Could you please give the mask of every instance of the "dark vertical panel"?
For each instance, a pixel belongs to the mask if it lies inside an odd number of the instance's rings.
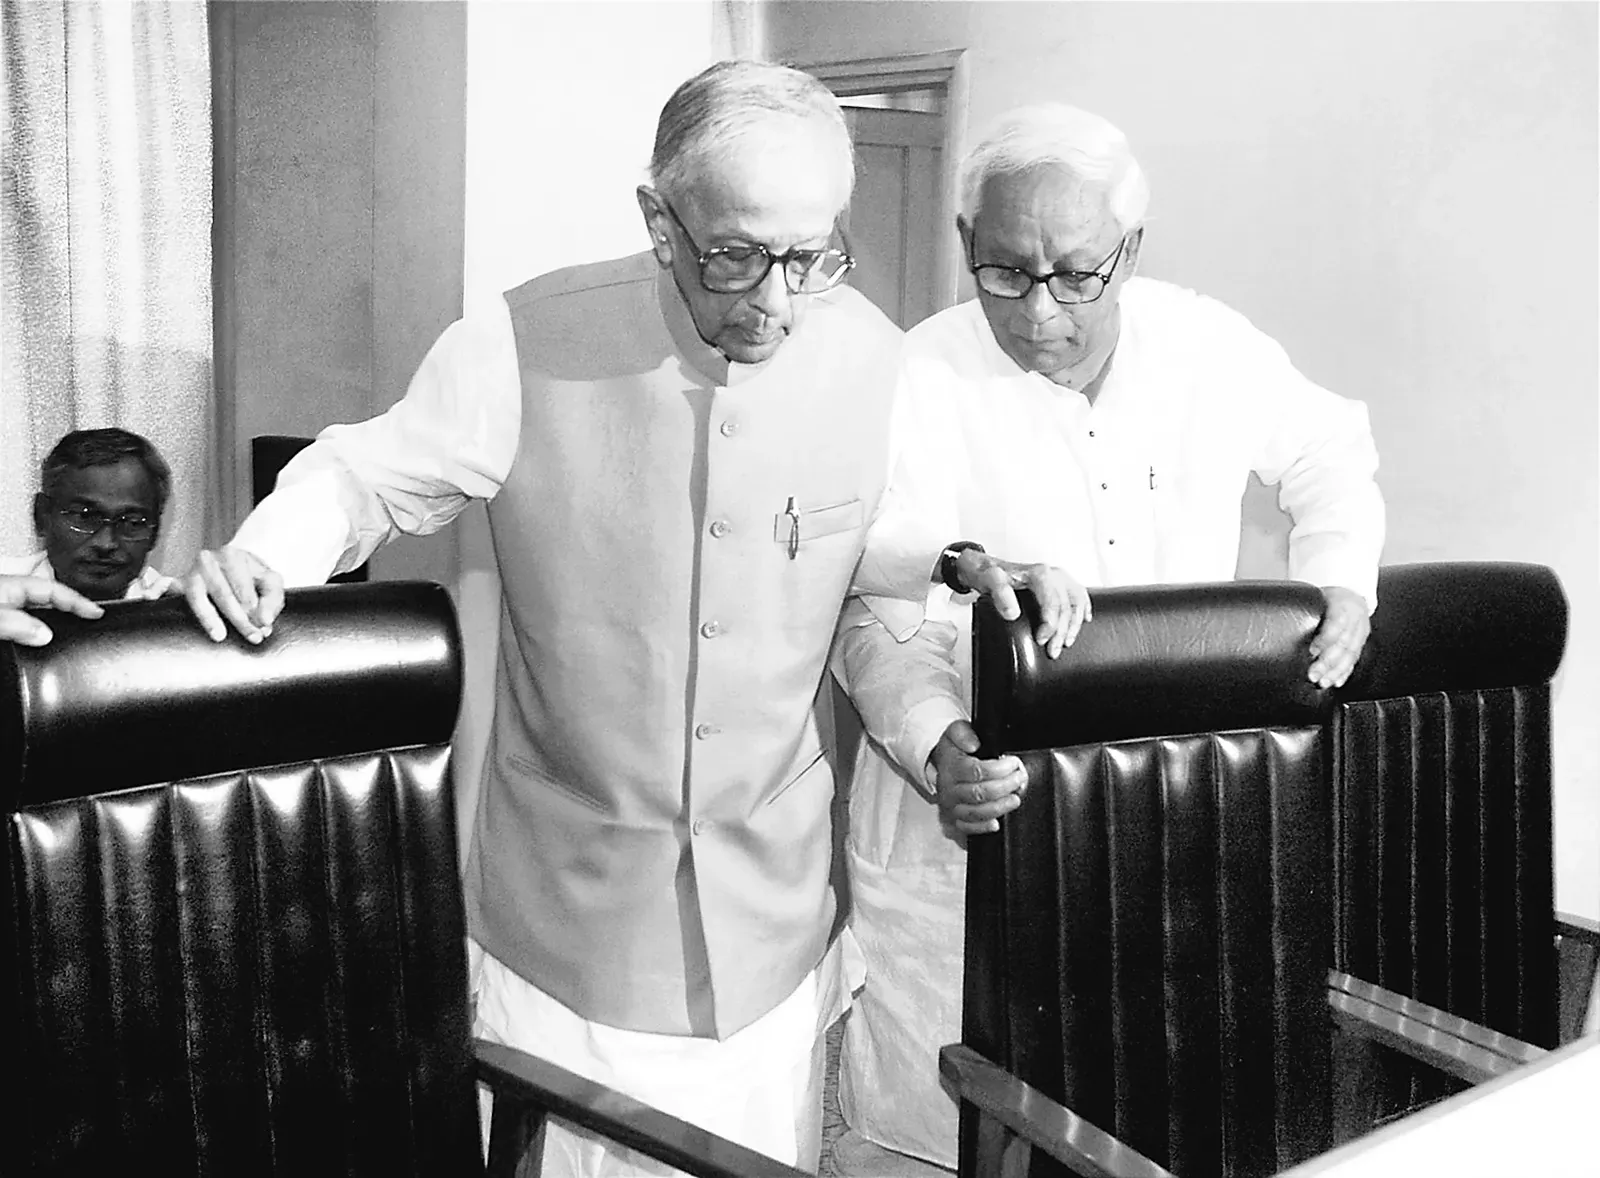
[[[182,1011],[183,1003],[182,963],[177,924],[177,885],[171,853],[170,790],[163,786],[114,795],[88,803],[96,825],[104,923],[100,948],[105,962],[113,1051],[102,1046],[100,1065],[116,1093],[116,1122],[125,1158],[161,1159],[163,1166],[191,1170],[195,1163]]]
[[[1274,730],[1260,736],[1260,774],[1265,777],[1271,808],[1272,929],[1275,1031],[1275,1129],[1278,1147],[1271,1171],[1286,1168],[1326,1149],[1331,1141],[1331,1049],[1326,1002],[1326,974],[1318,965],[1331,959],[1332,912],[1330,823],[1331,785],[1322,729]]]
[[[1159,1162],[1167,1158],[1167,1086],[1163,973],[1161,815],[1162,765],[1154,741],[1136,741],[1106,746],[1108,774],[1105,836],[1108,846],[1116,1099],[1115,1134]]]
[[[1376,981],[1381,985],[1408,994],[1413,984],[1411,948],[1411,860],[1413,844],[1412,776],[1414,715],[1410,699],[1382,708],[1378,746],[1372,751],[1378,771],[1373,783],[1377,838],[1373,867],[1379,880],[1376,913]]]
[[[1497,1027],[1549,1049],[1557,1045],[1559,995],[1558,990],[1554,916],[1552,759],[1550,689],[1547,683],[1499,691],[1508,697],[1513,724],[1513,744],[1516,751],[1517,909],[1519,916],[1515,956],[1521,966],[1517,989],[1517,1017]]]
[[[1167,1044],[1169,1151],[1172,1167],[1180,1173],[1218,1173],[1222,1164],[1222,1054],[1215,1030],[1220,1021],[1219,873],[1216,815],[1225,791],[1237,784],[1220,775],[1212,741],[1196,738],[1159,742],[1165,788],[1163,802],[1163,903],[1165,1036]]]
[[[334,1002],[332,956],[328,940],[326,869],[320,810],[315,797],[319,775],[313,766],[299,766],[252,773],[250,781],[254,818],[258,944],[260,953],[266,1063],[271,1094],[273,1166],[278,1173],[291,1174],[320,1165],[326,1143],[339,1138],[345,1116],[342,1088],[333,1075],[329,1046],[338,1028],[331,1015]]]
[[[1447,847],[1445,798],[1449,783],[1446,768],[1446,753],[1450,734],[1445,695],[1429,694],[1414,699],[1411,770],[1409,784],[1413,838],[1409,859],[1411,884],[1408,920],[1413,987],[1407,992],[1424,1002],[1443,1007],[1448,1001],[1451,975],[1448,935]]]
[[[258,908],[250,786],[242,773],[174,786],[172,832],[178,900],[177,935],[184,961],[186,1036],[198,1173],[233,1175],[271,1174],[270,1095],[264,1037],[268,1021],[262,1006],[260,941],[251,931]]]
[[[404,962],[405,1041],[411,1054],[411,1127],[415,1136],[411,1167],[417,1175],[453,1172],[477,1149],[478,1133],[473,1066],[467,1047],[470,1031],[466,1002],[465,920],[460,887],[448,748],[430,748],[390,754],[385,775],[394,785],[396,835],[389,849],[397,886]]]
[[[76,800],[38,808],[14,816],[19,892],[28,934],[21,942],[21,966],[32,997],[26,1009],[34,1016],[23,1034],[24,1051],[22,1097],[34,1108],[32,1148],[38,1159],[88,1157],[115,1150],[115,1095],[99,1062],[106,1043],[110,1042],[110,1010],[101,941],[104,920],[99,882],[97,835],[90,806]]]
[[[1273,1111],[1277,1105],[1274,1005],[1276,974],[1272,940],[1273,866],[1271,852],[1271,797],[1258,733],[1236,733],[1212,739],[1218,779],[1225,782],[1217,822],[1220,874],[1220,941],[1223,951],[1218,1049],[1223,1053],[1223,1118],[1226,1148],[1235,1173],[1272,1174],[1276,1155]]]
[[[1374,754],[1382,738],[1382,717],[1379,709],[1368,701],[1341,706],[1335,713],[1338,759],[1334,774],[1336,797],[1335,824],[1335,888],[1340,901],[1336,909],[1336,968],[1374,981],[1378,980],[1378,884],[1377,858],[1380,841],[1380,825],[1378,776],[1380,761]]]
[[[1449,978],[1446,1008],[1469,1018],[1468,1011],[1482,1012],[1485,941],[1484,936],[1482,854],[1484,823],[1479,713],[1475,697],[1450,696],[1448,700],[1445,764],[1446,847],[1444,851],[1447,889],[1444,899]]]
[[[1108,1130],[1115,1124],[1115,1089],[1107,1080],[1115,1066],[1110,879],[1111,873],[1105,836],[1108,824],[1107,790],[1112,766],[1104,748],[1094,746],[1052,753],[1054,772],[1051,782],[1056,804],[1055,846],[1056,906],[1060,928],[1051,952],[1060,964],[1056,1011],[1061,1022],[1057,1047],[1064,1075],[1063,1099],[1088,1119]]]
[[[349,1173],[372,1171],[399,1175],[409,1173],[413,1150],[410,1135],[399,903],[391,851],[395,844],[393,824],[394,786],[385,758],[365,756],[325,764],[322,805],[327,849],[328,928],[334,997],[329,1017],[333,1028],[329,1062],[347,1109],[340,1138],[325,1143],[330,1159],[341,1156]]]

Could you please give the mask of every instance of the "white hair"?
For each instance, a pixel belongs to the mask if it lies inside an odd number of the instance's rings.
[[[717,62],[678,87],[660,113],[650,167],[652,184],[670,198],[682,194],[707,167],[714,165],[743,138],[770,132],[773,120],[817,121],[834,131],[846,201],[854,184],[854,149],[844,117],[836,97],[816,77],[783,65],[744,60]]]
[[[1104,118],[1060,102],[1018,107],[999,116],[963,161],[961,176],[961,211],[969,222],[975,216],[985,183],[993,176],[1024,173],[1042,167],[1058,167],[1084,185],[1103,190],[1118,227],[1126,234],[1144,221],[1149,199],[1148,183],[1122,132]]]

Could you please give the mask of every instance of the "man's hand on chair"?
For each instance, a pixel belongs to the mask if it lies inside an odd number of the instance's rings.
[[[1325,688],[1342,686],[1354,668],[1371,631],[1367,602],[1352,589],[1325,585],[1322,589],[1326,602],[1324,618],[1311,643],[1310,650],[1313,660],[1308,676],[1313,683]]]
[[[942,822],[963,834],[989,833],[999,830],[999,820],[1019,806],[1027,784],[1026,771],[1019,759],[1010,755],[988,760],[974,756],[979,747],[978,737],[968,721],[955,721],[948,727],[929,757],[928,765],[935,775],[935,785]]]
[[[1092,618],[1092,604],[1087,589],[1063,569],[1043,563],[1022,563],[1000,559],[974,547],[962,550],[956,560],[956,572],[959,579],[969,590],[989,596],[1001,617],[1012,621],[1022,613],[1016,597],[1016,590],[1027,589],[1033,593],[1039,607],[1041,620],[1034,638],[1052,660],[1056,658],[1064,647],[1072,645],[1084,623]]]
[[[24,611],[30,607],[48,607],[73,613],[88,619],[100,618],[103,613],[102,607],[65,585],[44,577],[20,575],[0,575],[0,640],[7,640],[29,646],[42,646],[51,640],[53,634],[44,622]]]
[[[249,642],[257,644],[271,635],[273,622],[284,606],[284,589],[282,577],[249,551],[233,546],[214,551],[206,550],[200,553],[193,568],[182,580],[184,592],[193,613],[212,641],[223,641],[229,623]]]

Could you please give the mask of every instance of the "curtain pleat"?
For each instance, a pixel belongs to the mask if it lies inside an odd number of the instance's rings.
[[[153,563],[167,571],[185,570],[201,543],[210,495],[207,476],[213,425],[211,313],[211,85],[206,5],[198,0],[158,3],[4,0],[3,198],[0,202],[0,249],[3,253],[3,335],[0,339],[0,550],[15,555],[38,548],[29,510],[41,460],[61,435],[73,429],[117,425],[148,437],[172,467],[174,491]]]

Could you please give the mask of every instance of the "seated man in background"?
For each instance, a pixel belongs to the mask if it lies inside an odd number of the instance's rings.
[[[186,586],[192,608],[216,640],[232,625],[253,642],[268,640],[286,585],[315,583],[358,564],[399,533],[432,533],[484,498],[504,590],[494,716],[465,882],[478,1034],[530,1051],[776,1158],[814,1169],[820,1148],[822,1032],[848,1004],[861,970],[849,935],[837,935],[830,873],[833,778],[813,710],[839,613],[888,474],[887,433],[901,333],[843,279],[852,262],[833,242],[855,176],[848,132],[836,100],[815,78],[781,66],[729,61],[684,82],[661,110],[648,184],[637,189],[647,250],[538,277],[444,331],[395,407],[368,423],[330,427],[291,463],[225,550],[203,553]],[[544,1138],[545,1175],[660,1173],[652,1162],[557,1123]],[[873,580],[877,592],[924,596],[938,544]],[[1030,571],[968,561],[964,585],[1049,591]]]
[[[896,414],[899,460],[888,491],[900,509],[894,521],[1002,546],[1009,557],[1057,564],[1090,586],[1232,580],[1239,555],[1241,498],[1251,471],[1278,491],[1290,516],[1289,576],[1323,588],[1327,612],[1311,643],[1310,680],[1335,687],[1348,677],[1368,636],[1386,517],[1374,476],[1378,461],[1364,405],[1324,391],[1297,372],[1279,346],[1226,306],[1185,289],[1135,275],[1149,190],[1122,134],[1103,119],[1060,104],[1010,111],[963,162],[958,230],[979,296],[928,319],[906,335]],[[958,1108],[938,1084],[937,1049],[960,1038],[965,835],[990,831],[1019,804],[1026,777],[1015,757],[980,762],[970,723],[970,608],[935,586],[924,611],[901,602],[852,602],[835,656],[874,742],[862,742],[851,792],[848,854],[854,929],[867,959],[869,980],[846,1027],[840,1091],[846,1120],[869,1141],[955,1168]]]
[[[41,484],[33,505],[34,526],[45,550],[27,556],[0,560],[0,572],[52,579],[93,601],[154,599],[176,583],[146,563],[159,537],[161,518],[171,490],[170,468],[145,438],[115,427],[72,431],[59,441],[42,463]]]

